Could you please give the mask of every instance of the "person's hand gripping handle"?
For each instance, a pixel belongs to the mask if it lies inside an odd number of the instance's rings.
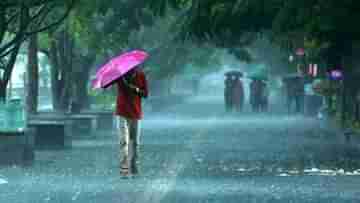
[[[143,97],[145,96],[145,94],[144,90],[141,89],[135,85],[134,85],[130,83],[124,78],[123,77],[123,81],[126,86],[140,96]]]

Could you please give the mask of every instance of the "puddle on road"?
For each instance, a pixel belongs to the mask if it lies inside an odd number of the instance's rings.
[[[272,172],[268,172],[269,174],[282,177],[297,176],[360,176],[360,169],[359,169],[352,171],[346,171],[343,169],[324,169],[313,168],[309,169],[306,169],[301,171],[299,170],[278,170],[275,174]],[[265,174],[263,170],[261,173],[258,169],[252,169],[240,168],[235,170],[240,173],[242,174],[240,175],[249,175],[260,174],[266,175],[266,171]]]
[[[352,171],[346,171],[343,169],[333,170],[327,169],[323,169],[314,168],[310,169],[305,169],[304,171],[305,175],[312,175],[329,176],[360,176],[360,169],[355,170],[351,172]]]
[[[8,184],[8,181],[0,177],[0,185],[7,184]]]

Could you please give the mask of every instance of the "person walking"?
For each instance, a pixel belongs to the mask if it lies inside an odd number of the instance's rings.
[[[260,111],[263,112],[267,112],[268,110],[268,103],[269,91],[267,85],[265,81],[261,80],[262,81],[259,81],[260,92],[259,95]]]
[[[243,108],[244,98],[244,90],[242,82],[239,77],[235,77],[237,78],[233,81],[232,93],[233,101],[234,108],[236,112],[241,112]]]
[[[286,91],[287,103],[288,113],[291,114],[292,112],[292,108],[294,102],[295,104],[295,112],[296,114],[300,114],[303,112],[304,108],[304,94],[305,96],[304,87],[304,80],[301,76],[297,76],[295,77],[289,78],[285,78],[284,81],[286,87]]]
[[[260,108],[261,100],[260,102],[261,96],[261,84],[259,79],[253,79],[253,80],[250,84],[250,102],[252,109],[253,112],[260,112]]]
[[[142,98],[148,98],[148,87],[146,78],[144,72],[138,67],[136,67],[122,77],[116,81],[117,85],[117,90],[116,113],[120,118],[119,118],[121,126],[120,131],[120,151],[122,154],[122,160],[120,160],[120,174],[126,176],[130,175],[134,175],[138,173],[137,161],[138,155],[138,147],[140,143],[139,121],[143,118],[142,105]]]
[[[224,96],[225,108],[226,112],[231,112],[233,107],[233,105],[232,101],[233,101],[232,97],[233,82],[231,76],[230,76],[226,74],[225,77],[224,86],[225,84],[224,92]]]
[[[305,96],[304,87],[304,81],[303,77],[297,77],[295,81],[294,82],[294,89],[296,108],[296,113],[299,114],[303,114],[304,112],[304,100]]]

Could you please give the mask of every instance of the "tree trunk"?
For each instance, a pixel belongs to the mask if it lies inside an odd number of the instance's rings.
[[[72,97],[74,102],[73,104],[75,105],[72,109],[73,113],[79,112],[84,109],[89,108],[90,104],[89,103],[89,98],[87,86],[89,79],[89,68],[86,69],[82,71],[84,72],[80,72],[76,74],[75,73],[76,80],[72,82],[74,82],[73,93]]]
[[[38,104],[39,80],[39,76],[38,57],[37,58],[38,49],[37,34],[35,34],[30,37],[28,51],[28,61],[26,75],[27,75],[26,86],[25,84],[26,90],[26,98],[25,96],[26,104],[26,111],[29,115],[38,113],[37,112]]]
[[[80,91],[81,95],[82,103],[82,108],[86,108],[89,109],[90,107],[90,98],[88,88],[88,84],[90,80],[90,74],[91,68],[96,59],[96,55],[94,52],[93,54],[89,54],[87,57],[86,63],[84,65],[83,69],[83,73],[81,74],[82,78],[81,79],[82,83]]]
[[[347,105],[346,107],[347,101],[346,96],[347,86],[345,80],[342,87],[341,100],[341,124],[342,128],[345,128],[346,126],[346,111],[347,113],[346,109]]]
[[[73,57],[77,58],[76,63],[73,64],[72,79],[71,84],[72,82],[72,92],[71,99],[72,97],[71,112],[74,113],[78,113],[82,111],[83,109],[90,108],[90,104],[88,90],[88,84],[90,77],[90,73],[91,67],[95,60],[96,56],[95,52],[91,52],[85,56],[77,55]]]
[[[49,52],[49,57],[51,64],[51,89],[53,100],[53,107],[56,112],[65,112],[69,111],[73,113],[79,112],[84,108],[89,107],[88,91],[87,87],[90,75],[90,68],[96,57],[96,53],[89,53],[88,55],[84,56],[74,51],[75,45],[74,41],[71,35],[64,30],[55,35],[51,36],[52,40]]]
[[[65,32],[62,32],[58,35],[53,37],[50,48],[49,57],[51,64],[50,75],[51,73],[51,90],[53,101],[53,109],[57,112],[67,112],[69,105],[70,93],[71,71],[72,67],[70,62],[69,64],[69,58],[72,57],[72,51],[68,51],[68,45],[64,45],[68,43],[68,41]]]
[[[0,81],[0,102],[5,103],[6,99],[7,91],[7,86],[5,82],[1,80]]]
[[[351,92],[351,87],[349,83],[349,79],[351,75],[351,64],[349,64],[350,60],[352,56],[352,52],[351,48],[353,43],[346,38],[340,35],[334,35],[331,40],[333,45],[327,50],[326,56],[327,66],[332,67],[337,69],[339,68],[343,71],[344,78],[341,85],[341,91],[339,96],[339,100],[336,101],[339,103],[339,107],[341,118],[341,124],[343,128],[346,127],[346,122],[348,118],[349,108],[349,92]]]
[[[18,43],[15,48],[11,54],[8,60],[5,59],[5,64],[1,67],[0,68],[2,68],[5,70],[3,75],[1,79],[0,77],[0,101],[6,102],[7,90],[7,86],[10,80],[14,67],[16,60],[18,54],[20,49],[21,43]],[[0,65],[2,65],[1,62]],[[0,59],[1,61],[1,57]]]
[[[59,47],[60,63],[61,69],[60,67],[62,78],[62,86],[60,98],[60,107],[62,111],[67,112],[69,111],[71,103],[72,88],[73,74],[73,59],[74,55],[73,50],[73,44],[69,35],[66,31],[65,31],[61,33],[59,41]]]
[[[0,68],[4,69],[4,74],[2,78],[0,78],[0,100],[5,101],[6,101],[6,90],[8,83],[10,80],[12,73],[16,60],[18,54],[25,34],[26,28],[26,23],[28,19],[29,10],[26,8],[20,12],[20,26],[18,32],[15,37],[16,41],[11,52],[6,56],[0,58],[1,63],[0,64]],[[6,34],[6,30],[3,23],[4,19],[4,10],[2,10],[0,16],[1,21],[0,24],[1,29],[0,30],[0,44],[3,44],[2,43],[5,38]]]
[[[8,84],[9,87],[7,91],[8,91],[8,95],[7,96],[8,98],[12,98],[13,89],[12,84],[13,86],[11,79],[9,82],[9,86]]]
[[[356,103],[355,108],[355,121],[358,122],[360,121],[359,118],[360,120],[359,113],[359,105],[360,104]]]
[[[59,92],[58,89],[59,89],[58,84],[56,81],[58,79],[59,71],[59,64],[58,60],[56,43],[55,39],[52,39],[50,43],[50,47],[48,56],[50,64],[50,82],[51,88],[52,106],[53,108],[56,112],[59,108],[59,100],[57,99],[59,95],[58,92]]]

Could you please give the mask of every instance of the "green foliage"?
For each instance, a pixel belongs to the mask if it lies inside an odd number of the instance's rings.
[[[16,60],[18,54],[23,43],[28,39],[35,34],[44,32],[50,30],[55,30],[64,20],[69,14],[74,5],[76,0],[54,1],[28,1],[30,0],[14,1],[5,0],[0,3],[0,69],[4,69],[4,77],[0,79],[0,87],[3,92],[0,99],[4,99],[5,95],[4,93],[7,85],[10,80]]]
[[[164,6],[175,5],[186,12],[187,16],[184,20],[183,25],[183,34],[192,36],[203,41],[214,41],[219,44],[223,43],[226,46],[237,43],[247,32],[257,32],[267,30],[272,30],[276,37],[284,38],[295,33],[302,33],[302,44],[304,38],[320,40],[323,43],[332,41],[336,38],[341,38],[344,40],[350,40],[359,39],[360,33],[360,27],[352,25],[353,19],[360,19],[360,2],[352,0],[307,0],[299,1],[277,0],[218,0],[186,1],[187,5],[175,0],[164,0],[160,1],[149,1],[150,4],[158,5],[150,8],[165,10]],[[288,38],[291,41],[299,41],[298,39]]]
[[[111,0],[107,1],[95,0],[90,2],[83,0],[79,1],[66,23],[70,33],[76,44],[76,52],[80,55],[85,55],[89,52],[95,53],[97,60],[101,63],[122,52],[129,49],[144,49],[150,53],[151,58],[146,65],[151,77],[159,79],[171,77],[176,74],[182,72],[187,64],[191,64],[195,67],[202,69],[207,69],[211,63],[216,63],[215,49],[202,46],[195,45],[190,42],[180,42],[176,40],[179,33],[179,27],[175,25],[182,19],[183,15],[166,8],[169,6],[176,8],[188,8],[190,1],[176,1],[158,9],[164,9],[163,13],[167,12],[166,18],[162,19],[156,18],[153,14],[153,10],[149,9],[154,7],[148,7],[147,1],[142,0],[136,1],[125,0],[121,1]],[[43,47],[47,47],[50,43],[50,38],[46,35],[42,35],[40,40]]]
[[[48,49],[50,44],[50,40],[51,40],[48,34],[44,33],[40,34],[39,33],[38,40],[38,46],[42,48],[43,49]]]
[[[280,2],[279,0],[244,0],[240,1],[236,0],[223,0],[215,1],[211,0],[195,1],[188,1],[186,6],[176,1],[167,0],[167,4],[171,2],[186,11],[187,16],[184,20],[183,25],[184,34],[189,35],[201,40],[211,40],[221,44],[225,43],[226,46],[239,42],[241,36],[245,35],[249,32],[253,32],[262,29],[270,28],[272,24],[272,19],[275,14]],[[164,3],[165,1],[155,3],[153,0],[153,4]]]
[[[148,63],[150,72],[150,77],[160,79],[170,78],[180,73],[190,72],[193,74],[202,74],[210,72],[216,69],[220,68],[220,56],[217,50],[213,47],[196,46],[192,46],[188,44],[174,44],[171,46],[167,47],[160,51],[156,55],[152,55],[153,59]]]
[[[96,53],[99,58],[108,58],[118,54],[127,48],[129,42],[128,40],[132,31],[140,29],[141,25],[145,24],[146,25],[152,24],[153,20],[150,12],[142,4],[143,0],[134,1],[128,0],[121,1],[113,0],[101,1],[103,0],[95,0],[90,2],[85,0],[80,0],[69,20],[71,34],[76,41],[81,52],[87,53],[90,52]]]
[[[238,47],[240,48],[232,48],[228,51],[232,54],[238,59],[241,61],[243,61],[249,63],[253,60],[253,58],[249,52],[246,48],[242,48]]]
[[[216,55],[215,47],[208,45],[196,45],[189,41],[180,41],[176,40],[178,30],[174,28],[174,24],[182,17],[174,12],[162,19],[156,19],[153,25],[149,26],[143,26],[138,30],[131,33],[127,45],[130,49],[136,48],[144,49],[150,53],[150,57],[145,66],[145,70],[151,78],[158,80],[170,78],[177,74],[182,73],[188,65],[192,65],[192,67],[196,67],[200,70],[201,69],[205,70],[209,69],[211,63],[215,63]]]

